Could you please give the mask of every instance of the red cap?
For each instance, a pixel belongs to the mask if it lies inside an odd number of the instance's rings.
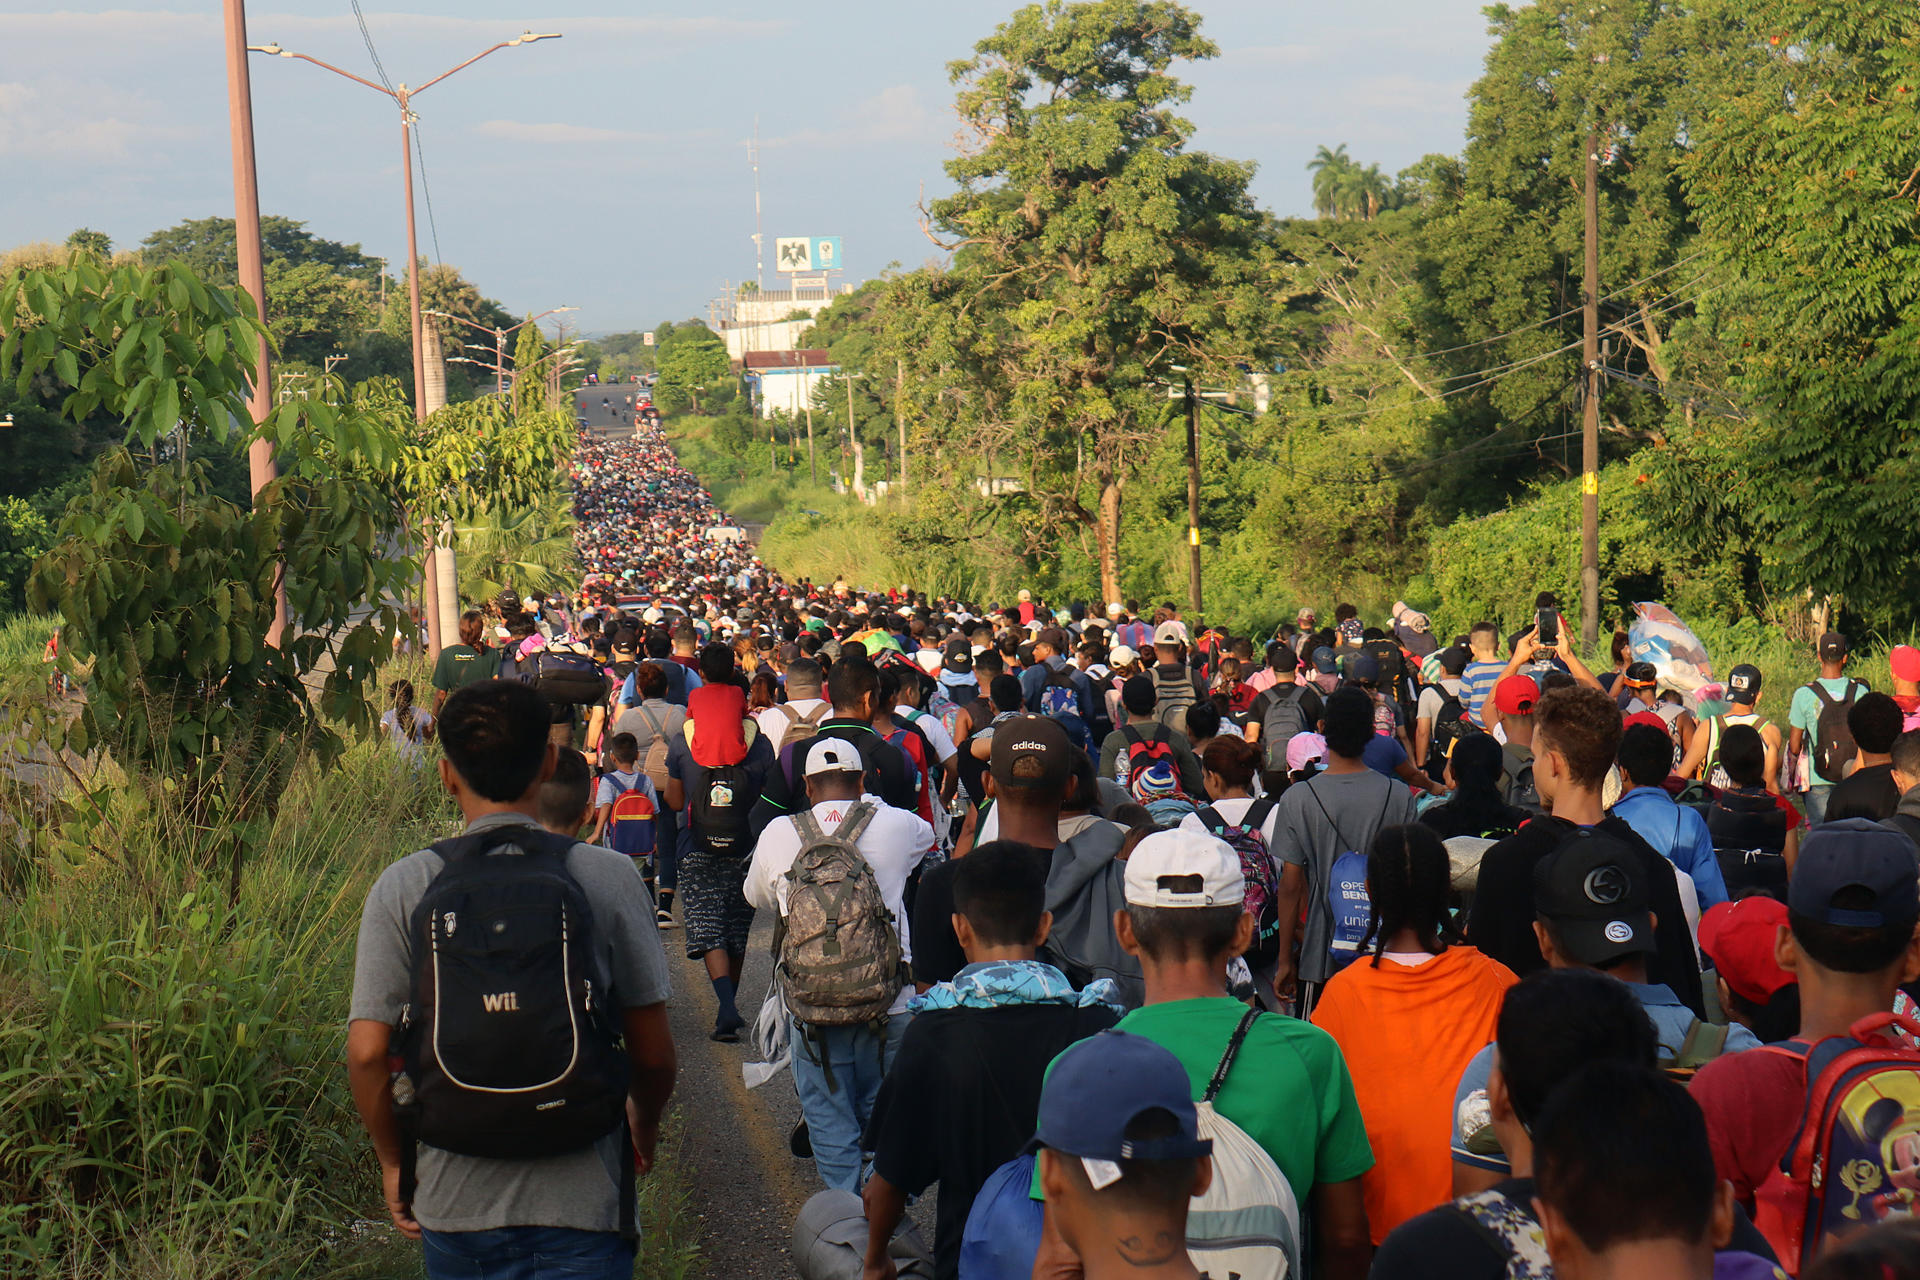
[[[1795,975],[1781,968],[1774,957],[1778,929],[1788,923],[1787,905],[1771,898],[1756,896],[1734,902],[1714,904],[1701,917],[1698,935],[1700,946],[1733,992],[1754,1005],[1765,1005],[1779,990],[1798,981]]]
[[[1890,662],[1892,675],[1896,679],[1909,682],[1920,682],[1920,650],[1910,645],[1898,645],[1891,651]]]
[[[1643,710],[1627,717],[1624,722],[1623,729],[1632,727],[1636,725],[1645,725],[1666,733],[1670,733],[1669,726],[1659,715],[1651,711]]]
[[[1493,694],[1495,706],[1502,715],[1530,715],[1539,697],[1538,683],[1529,675],[1517,674],[1503,678],[1496,686]]]

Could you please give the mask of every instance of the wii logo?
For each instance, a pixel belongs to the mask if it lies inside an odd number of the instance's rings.
[[[487,1012],[492,1013],[520,1011],[516,992],[504,992],[502,993],[486,993],[482,995],[483,1008]]]

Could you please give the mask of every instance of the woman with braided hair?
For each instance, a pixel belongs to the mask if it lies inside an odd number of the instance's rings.
[[[1449,857],[1438,835],[1427,826],[1412,824],[1381,829],[1367,853],[1367,886],[1372,918],[1358,959],[1329,979],[1311,1020],[1335,1038],[1345,1055],[1376,1164],[1362,1179],[1369,1225],[1376,1246],[1399,1223],[1451,1198],[1450,1148],[1453,1098],[1464,1068],[1493,1037],[1504,993],[1517,979],[1507,968],[1460,941],[1448,911]]]

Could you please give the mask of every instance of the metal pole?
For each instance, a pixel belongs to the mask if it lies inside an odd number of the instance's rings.
[[[817,459],[811,407],[811,398],[807,391],[807,381],[808,367],[803,356],[801,367],[801,397],[804,402],[809,450],[809,459],[812,485],[818,486]]]
[[[411,341],[414,376],[416,422],[424,422],[426,415],[426,379],[413,182],[411,160],[411,117],[408,87],[401,84],[395,94],[401,109],[403,132],[403,178],[405,185],[405,207]],[[439,528],[428,530],[426,559],[424,565],[424,610],[427,618],[429,658],[437,660],[443,646],[440,602],[438,552]]]
[[[1197,620],[1202,611],[1202,576],[1199,504],[1200,472],[1198,449],[1198,402],[1190,374],[1185,381],[1185,403],[1187,434],[1187,478],[1189,525],[1188,537],[1190,552],[1190,606]]]
[[[1598,432],[1600,399],[1599,338],[1598,133],[1590,130],[1586,142],[1584,203],[1585,255],[1583,286],[1583,334],[1582,357],[1585,380],[1583,431],[1581,574],[1582,639],[1589,652],[1597,643],[1599,620],[1599,536],[1598,531],[1599,453]]]
[[[895,413],[896,427],[899,440],[899,478],[902,495],[907,492],[908,485],[907,446],[907,435],[904,405],[904,359],[896,356]]]
[[[505,359],[504,342],[505,330],[496,327],[494,332],[496,337],[496,394],[505,395]]]
[[[224,10],[236,216],[236,242],[239,282],[253,297],[257,318],[265,325],[265,286],[247,48],[244,0],[225,0]],[[263,332],[256,351],[257,365],[249,399],[249,413],[257,426],[273,412],[269,345]],[[249,446],[250,494],[255,498],[277,475],[271,441],[256,438]],[[287,622],[283,566],[275,569],[276,608],[266,643],[278,648]]]

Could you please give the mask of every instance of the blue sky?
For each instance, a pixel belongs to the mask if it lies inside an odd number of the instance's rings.
[[[940,193],[955,128],[946,68],[1014,8],[1010,0],[816,0],[816,4],[722,3],[677,9],[609,0],[392,0],[362,0],[388,75],[414,85],[525,27],[567,38],[495,53],[417,100],[440,255],[517,312],[570,303],[586,331],[629,329],[704,312],[725,283],[754,275],[752,186],[745,144],[759,115],[768,262],[775,235],[841,235],[850,280],[931,255],[915,209],[923,193]],[[220,6],[212,0],[0,1],[0,247],[96,227],[124,245],[183,218],[233,213]],[[1478,0],[1192,0],[1224,56],[1188,69],[1198,147],[1258,163],[1257,196],[1282,215],[1310,210],[1308,162],[1317,145],[1346,142],[1357,159],[1394,171],[1430,152],[1460,149],[1466,94],[1489,45]],[[397,112],[388,98],[299,61],[252,59],[262,206],[378,256],[405,257]],[[255,0],[249,19],[251,43],[275,42],[375,78],[348,0],[314,0],[295,14],[284,0]],[[421,250],[436,254],[422,203]]]

